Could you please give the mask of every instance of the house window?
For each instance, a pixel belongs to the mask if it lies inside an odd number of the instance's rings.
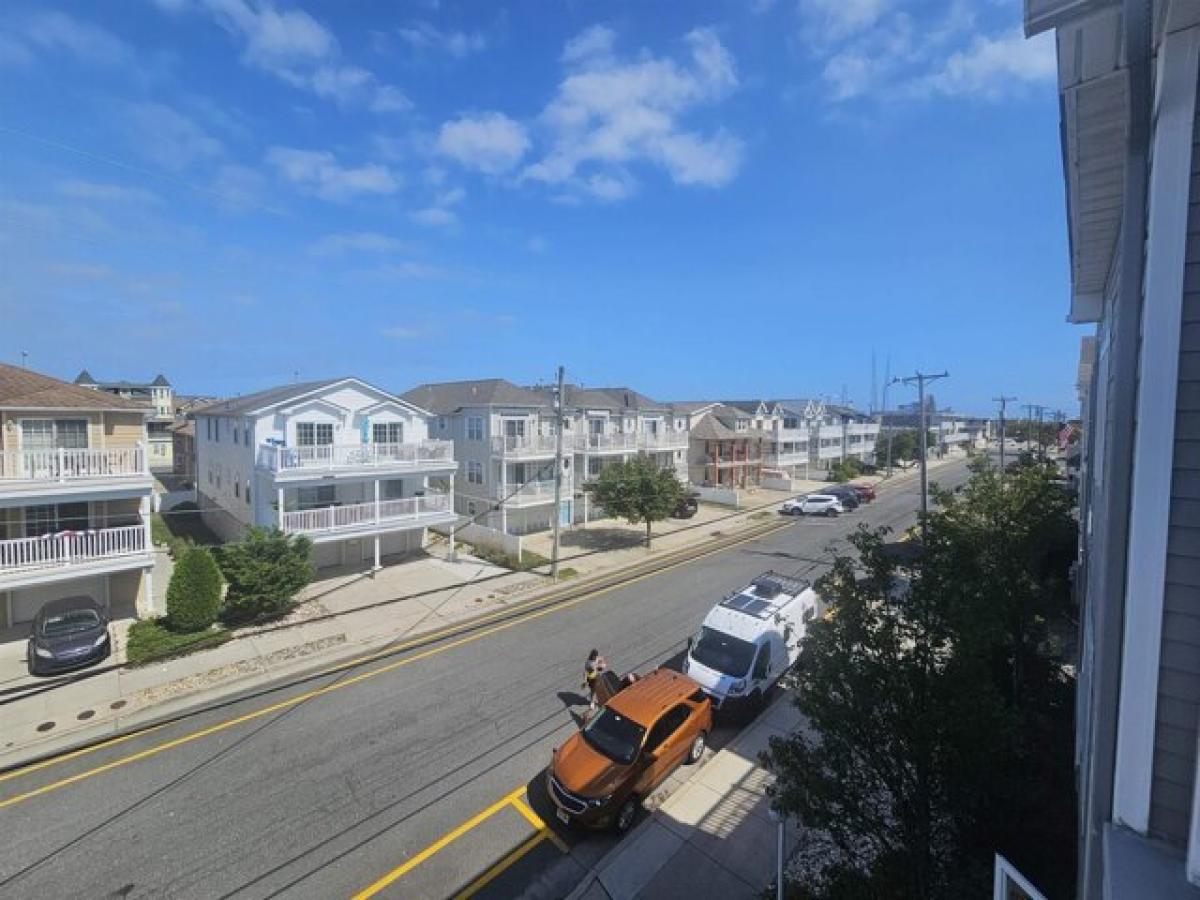
[[[469,483],[482,485],[484,483],[483,474],[483,467],[481,462],[475,461],[467,461],[467,478]]]
[[[21,421],[22,437],[22,448],[31,450],[74,449],[87,448],[87,421],[83,419],[33,419]]]
[[[240,493],[240,482],[235,480],[234,485],[234,492],[236,497],[240,499],[241,494]]]
[[[321,423],[301,422],[296,425],[297,445],[302,446],[327,446],[333,444],[333,423]]]
[[[382,491],[382,499],[387,500],[403,499],[404,495],[404,482],[401,480],[388,480],[381,483]]]
[[[469,417],[467,421],[467,438],[470,440],[479,441],[483,439],[483,421],[482,417]]]
[[[244,438],[244,442],[247,447],[251,446],[251,430],[248,425],[243,429]]]
[[[470,500],[467,504],[467,514],[472,517],[476,515],[476,504]]]
[[[376,423],[372,425],[372,439],[375,444],[396,444],[403,443],[403,422],[391,422],[389,423]]]
[[[239,430],[237,426],[232,427],[232,439],[235,444],[239,443]]]
[[[251,504],[251,488],[250,483],[251,482],[247,481],[244,495],[246,504],[249,505]]]
[[[26,536],[33,537],[65,530],[86,530],[89,526],[89,507],[87,502],[50,505],[43,505],[26,507],[24,515]]]
[[[591,418],[589,421],[589,434],[596,435],[600,435],[604,434],[605,428],[605,420],[602,418]]]
[[[602,467],[601,461],[598,457],[588,457],[588,476],[590,477],[599,476]]]
[[[214,482],[213,472],[211,468],[207,472],[207,479],[209,484],[212,485]]]
[[[206,439],[210,441],[212,440],[212,419],[205,417],[206,427]]]
[[[297,493],[298,506],[301,510],[326,507],[334,505],[336,501],[336,487],[332,485],[325,485],[317,487],[300,488]]]
[[[444,417],[438,417],[438,426],[439,430],[444,431],[446,427],[446,421]]]

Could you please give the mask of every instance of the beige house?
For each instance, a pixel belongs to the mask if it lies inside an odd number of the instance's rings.
[[[147,452],[146,406],[133,401],[60,381],[22,368],[0,364],[0,630],[27,625],[44,603],[59,597],[85,595],[108,604],[114,618],[160,612],[152,609],[150,518],[152,483]]]

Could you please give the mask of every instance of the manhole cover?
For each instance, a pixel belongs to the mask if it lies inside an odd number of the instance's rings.
[[[37,726],[36,730],[43,733],[49,731],[55,727],[56,723],[52,721],[48,721],[40,724]]]
[[[124,707],[128,702],[124,700],[118,700],[110,704],[110,709],[114,710],[118,710]]]
[[[77,717],[78,720],[83,721],[87,720],[93,717],[95,714],[94,710],[88,709],[80,712]]]

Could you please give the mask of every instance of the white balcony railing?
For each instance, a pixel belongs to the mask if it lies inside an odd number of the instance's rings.
[[[775,452],[769,452],[764,455],[764,463],[770,466],[786,466],[803,464],[809,462],[809,455],[807,450],[799,451]]]
[[[435,493],[420,497],[370,502],[284,512],[282,519],[282,530],[291,533],[308,533],[358,529],[363,527],[411,522],[413,527],[419,527],[425,518],[451,512],[451,494]]]
[[[13,539],[0,541],[0,574],[63,567],[112,558],[146,554],[146,526],[139,524],[126,526],[88,530],[62,532],[35,537]]]
[[[21,449],[0,451],[0,480],[26,480],[52,482],[148,475],[145,452],[141,445],[129,447],[105,448],[81,448]]]
[[[632,452],[645,447],[639,440],[645,436],[634,433],[612,433],[610,434],[581,434],[576,436],[575,451],[585,453],[624,452]]]
[[[552,503],[554,498],[554,481],[534,481],[520,486],[510,483],[503,485],[493,484],[490,494],[493,500],[504,501],[510,505],[532,505],[544,503]],[[564,478],[562,486],[562,498],[569,499],[573,493],[573,481],[569,478]]]
[[[273,472],[301,472],[307,470],[335,470],[417,468],[432,465],[453,465],[453,441],[430,440],[410,443],[377,443],[280,447],[265,445],[259,446],[258,465]]]
[[[657,432],[645,431],[639,435],[639,448],[651,451],[663,450],[686,449],[689,445],[689,435],[687,431],[661,430]]]
[[[521,457],[554,455],[556,451],[556,435],[534,435],[511,435],[493,436],[491,440],[492,452],[497,455],[508,457]],[[564,434],[564,450],[569,450],[571,445],[569,436]]]

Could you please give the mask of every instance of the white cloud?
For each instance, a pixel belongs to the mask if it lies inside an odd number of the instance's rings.
[[[268,150],[266,159],[284,179],[327,200],[345,200],[360,194],[388,195],[396,193],[401,187],[401,179],[388,168],[382,165],[371,163],[356,167],[345,167],[339,164],[334,154],[327,151],[312,151],[276,146]]]
[[[953,96],[972,95],[990,99],[998,99],[1022,82],[1050,81],[1055,77],[1057,69],[1054,35],[1048,33],[1026,40],[1019,28],[993,38],[977,35],[968,48],[954,52],[940,69],[929,76],[924,83],[930,90]]]
[[[133,103],[126,106],[126,117],[130,126],[127,135],[138,152],[161,167],[173,171],[181,171],[196,163],[219,158],[224,152],[223,145],[193,121],[170,107],[159,103]]]
[[[459,219],[453,208],[464,200],[467,193],[461,188],[453,188],[439,193],[431,205],[423,209],[412,212],[409,216],[415,223],[431,227],[444,228],[452,228],[458,225]]]
[[[499,112],[485,112],[474,115],[467,115],[443,124],[438,134],[437,147],[440,153],[455,160],[465,167],[494,175],[510,171],[518,164],[530,146],[530,142],[523,126]]]
[[[625,62],[613,55],[614,32],[604,26],[594,26],[569,42],[563,56],[569,71],[539,119],[550,138],[550,150],[523,171],[523,177],[565,187],[610,202],[628,197],[637,187],[628,166],[644,161],[663,167],[677,184],[720,186],[730,182],[741,166],[743,143],[723,128],[706,135],[684,127],[681,120],[695,108],[722,100],[739,85],[735,62],[712,29],[695,29],[683,38],[689,55],[685,63],[644,53]]]
[[[34,48],[46,52],[59,52],[67,54],[83,62],[102,65],[114,65],[127,62],[132,56],[129,45],[108,30],[57,11],[47,11],[35,15],[21,23],[11,26],[11,30],[0,43],[0,62],[26,64],[32,60]]]
[[[142,188],[124,186],[110,183],[94,182],[83,180],[67,180],[56,184],[55,189],[58,194],[73,199],[84,201],[149,204],[159,203],[161,198],[152,192]]]
[[[842,39],[865,30],[877,24],[891,8],[893,0],[800,0],[800,11],[811,39],[819,42]]]
[[[228,210],[238,212],[261,206],[262,197],[267,183],[262,175],[254,169],[240,164],[226,164],[219,168],[213,183],[213,190],[218,196],[223,206]]]
[[[414,49],[424,51],[439,51],[459,59],[487,48],[487,41],[484,35],[478,32],[442,31],[430,23],[422,21],[396,30],[399,37]]]
[[[310,246],[310,253],[319,256],[335,256],[350,252],[388,254],[405,252],[411,249],[410,245],[403,241],[386,235],[374,232],[333,233],[325,236]]]
[[[413,108],[413,103],[402,91],[392,85],[382,85],[376,88],[374,96],[369,105],[371,110],[378,113],[405,112]]]

